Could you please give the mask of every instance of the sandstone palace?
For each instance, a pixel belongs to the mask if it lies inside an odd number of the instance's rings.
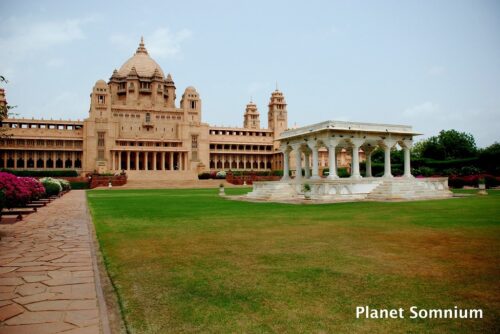
[[[288,128],[287,105],[284,95],[277,88],[271,95],[268,106],[268,128],[262,128],[258,108],[253,102],[247,104],[242,128],[232,128],[210,126],[202,121],[202,101],[196,89],[190,86],[185,89],[178,104],[175,84],[170,74],[166,75],[158,64],[150,57],[142,39],[133,56],[123,64],[119,70],[114,70],[108,83],[99,79],[92,89],[89,116],[84,121],[44,120],[5,118],[3,124],[9,135],[1,140],[0,168],[17,169],[74,169],[80,172],[116,173],[125,171],[130,179],[195,179],[198,173],[211,170],[260,170],[283,169],[283,155],[279,150],[279,135]],[[338,155],[338,166],[348,166],[350,158],[343,149]],[[320,153],[320,166],[325,167],[328,162],[327,151],[323,149]],[[6,104],[5,93],[0,89],[0,103]]]

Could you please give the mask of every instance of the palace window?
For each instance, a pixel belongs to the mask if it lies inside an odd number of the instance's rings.
[[[105,96],[103,95],[98,95],[98,104],[105,104]]]
[[[151,121],[151,117],[150,113],[146,113],[145,119],[146,123],[152,122]]]
[[[97,146],[102,148],[103,147],[105,146],[105,132],[98,132],[98,139]]]
[[[198,135],[193,135],[191,136],[192,140],[192,147],[193,149],[197,149],[198,147]]]
[[[196,109],[196,101],[191,101],[191,109]]]

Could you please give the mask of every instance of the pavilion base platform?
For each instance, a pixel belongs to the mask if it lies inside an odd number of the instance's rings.
[[[404,201],[451,198],[452,194],[448,187],[448,178],[433,178],[393,177],[389,178],[377,177],[354,179],[349,178],[308,180],[286,180],[270,182],[254,182],[253,191],[244,196],[238,196],[240,200],[278,202],[295,202],[330,203],[352,201]],[[309,184],[311,188],[309,200],[305,198],[303,188],[305,183]]]

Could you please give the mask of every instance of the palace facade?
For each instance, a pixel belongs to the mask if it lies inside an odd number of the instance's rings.
[[[256,105],[251,101],[246,107],[243,117],[243,127],[221,127],[211,126],[202,121],[202,101],[196,89],[191,86],[184,89],[178,106],[176,87],[171,75],[165,75],[161,67],[150,57],[142,39],[135,54],[123,64],[119,70],[115,69],[109,81],[97,80],[90,95],[90,109],[88,118],[82,121],[6,118],[1,122],[7,136],[0,139],[0,168],[15,169],[74,169],[80,172],[116,173],[125,171],[130,179],[194,179],[200,172],[224,170],[247,170],[260,171],[283,168],[283,154],[279,152],[280,143],[278,137],[288,128],[287,105],[284,95],[278,90],[272,92],[268,106],[268,128],[261,128],[260,114]],[[337,153],[337,165],[344,168],[350,166],[351,156],[345,148]],[[325,168],[328,164],[328,151],[323,149],[319,153],[319,166]],[[0,88],[0,104],[7,105],[4,90]],[[306,150],[302,159],[306,165],[313,163]],[[365,158],[361,150],[361,160]]]

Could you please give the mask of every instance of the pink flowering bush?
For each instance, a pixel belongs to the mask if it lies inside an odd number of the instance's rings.
[[[24,206],[30,201],[33,200],[38,199],[45,194],[45,190],[42,184],[38,180],[28,177],[18,177],[10,173],[0,172],[0,190],[3,191],[5,199],[5,206],[8,208]]]

